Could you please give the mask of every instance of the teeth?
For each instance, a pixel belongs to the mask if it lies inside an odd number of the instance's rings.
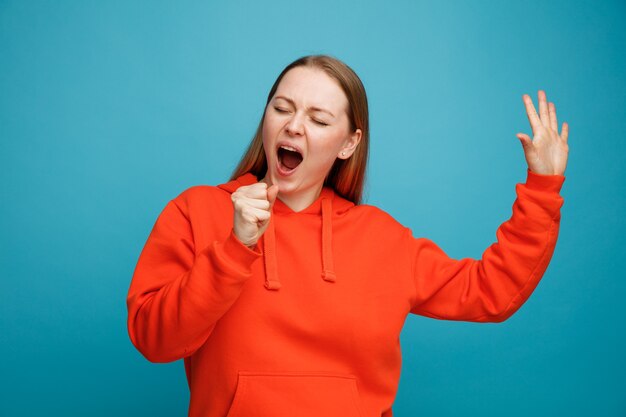
[[[298,153],[300,152],[296,149],[292,147],[284,145],[281,145],[280,147],[291,151],[298,152]]]

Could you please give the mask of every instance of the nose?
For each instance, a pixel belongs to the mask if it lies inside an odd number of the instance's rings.
[[[300,114],[296,113],[289,121],[286,126],[286,130],[289,135],[302,135],[303,133],[303,125]]]

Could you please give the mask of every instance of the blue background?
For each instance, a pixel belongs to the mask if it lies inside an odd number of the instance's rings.
[[[394,413],[399,416],[549,416],[626,415],[626,334],[624,210],[625,200],[626,4],[622,1],[523,1],[337,2],[130,2],[124,1],[0,2],[0,169],[1,175],[0,414],[6,416],[65,415],[186,415],[189,396],[182,362],[151,364],[131,345],[126,328],[126,295],[137,258],[157,217],[169,199],[194,184],[220,184],[228,178],[253,135],[271,85],[283,67],[301,55],[323,53],[341,58],[359,74],[368,92],[371,118],[371,156],[364,202],[381,207],[416,233],[436,241],[452,258],[478,257],[495,239],[496,228],[510,217],[516,184],[525,180],[526,163],[516,132],[531,133],[521,96],[530,93],[537,108],[537,90],[544,89],[556,105],[559,123],[570,123],[570,154],[563,191],[561,233],[551,264],[532,297],[511,319],[499,324],[451,322],[410,315],[402,334],[403,368]]]

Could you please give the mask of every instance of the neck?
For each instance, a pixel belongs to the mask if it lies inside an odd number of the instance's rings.
[[[279,199],[292,210],[295,212],[298,212],[303,210],[310,206],[319,196],[323,187],[323,183],[321,183],[316,187],[311,189],[296,193],[284,194],[279,191],[277,198]]]

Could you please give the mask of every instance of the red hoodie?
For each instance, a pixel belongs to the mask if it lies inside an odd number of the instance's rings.
[[[297,213],[276,198],[270,224],[254,250],[242,244],[233,233],[233,207],[230,194],[239,187],[259,181],[249,173],[220,186],[192,186],[169,202],[157,219],[138,260],[127,297],[129,336],[134,346],[151,362],[170,362],[183,358],[190,391],[189,417],[237,417],[242,416],[357,417],[391,416],[401,370],[400,332],[409,313],[441,319],[480,322],[500,322],[511,316],[527,300],[546,270],[556,243],[563,200],[559,193],[565,177],[560,175],[539,175],[527,170],[526,184],[517,184],[512,216],[496,230],[497,242],[486,249],[481,260],[449,258],[432,240],[413,237],[412,232],[382,210],[370,205],[354,205],[326,187],[310,206]]]

